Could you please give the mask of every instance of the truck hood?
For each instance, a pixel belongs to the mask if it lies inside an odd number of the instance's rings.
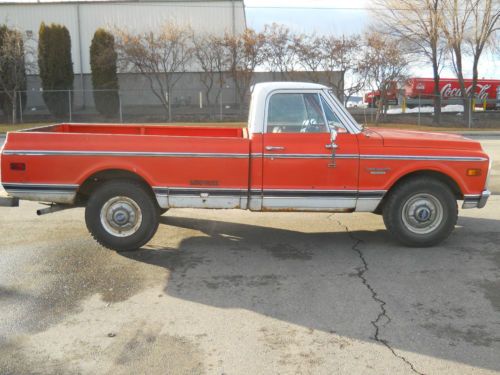
[[[476,150],[482,150],[480,143],[460,135],[444,133],[430,132],[404,130],[388,129],[375,129],[371,128],[367,131],[373,131],[382,137],[384,146],[389,147],[400,147],[423,148],[447,149]]]

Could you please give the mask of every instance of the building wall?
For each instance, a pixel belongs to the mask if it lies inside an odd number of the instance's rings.
[[[189,119],[193,121],[200,119],[206,119],[208,115],[216,115],[224,113],[225,117],[236,118],[242,120],[246,117],[246,110],[241,111],[235,85],[229,74],[226,74],[225,82],[221,95],[217,100],[215,87],[210,96],[210,105],[208,105],[205,95],[206,89],[202,83],[200,72],[189,72],[182,75],[173,89],[170,99],[177,119],[181,114],[183,119]],[[147,78],[142,75],[134,73],[118,74],[120,88],[119,93],[124,119],[130,121],[132,115],[134,120],[145,121],[161,121],[164,110],[159,100],[152,92]],[[85,90],[81,90],[80,77],[75,78],[74,91],[62,97],[69,100],[71,94],[73,121],[85,122],[102,121],[95,108],[94,98],[90,74],[84,74],[83,78]],[[27,102],[23,113],[25,121],[49,121],[51,117],[43,99],[39,76],[31,75],[28,80]],[[298,72],[292,76],[288,76],[275,72],[255,72],[253,83],[288,80],[305,81],[312,81],[329,85],[328,81],[339,83],[341,76],[339,72],[328,75],[328,80],[322,72],[313,73],[309,72]],[[0,108],[0,122],[7,122],[6,114],[2,113]],[[251,93],[249,91],[243,107],[245,110]]]
[[[89,50],[94,31],[100,27],[111,28],[125,28],[137,32],[156,29],[168,20],[181,25],[190,25],[194,32],[201,33],[209,32],[222,35],[226,32],[230,33],[243,31],[246,25],[243,0],[225,1],[187,1],[167,1],[133,2],[96,2],[36,3],[0,3],[0,23],[4,23],[17,28],[25,32],[34,39],[30,45],[36,49],[36,41],[41,22],[65,24],[71,34],[73,66],[75,74],[90,74],[90,61]]]

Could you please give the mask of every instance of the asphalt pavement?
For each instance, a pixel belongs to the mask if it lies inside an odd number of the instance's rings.
[[[237,211],[172,210],[162,217],[159,231],[151,243],[140,251],[117,253],[98,246],[87,233],[81,208],[40,217],[35,214],[38,204],[23,202],[20,208],[0,208],[0,318],[0,373],[5,374],[321,374],[492,374],[500,372],[500,232],[500,197],[494,196],[485,209],[461,211],[457,229],[443,245],[426,249],[405,248],[395,243],[384,230],[381,217],[370,214],[338,214],[256,213]]]
[[[306,374],[500,374],[500,196],[493,196],[485,209],[461,210],[457,227],[448,240],[434,248],[419,249],[400,246],[388,235],[379,216],[371,214],[257,213],[232,210],[171,210],[162,217],[159,231],[150,244],[136,252],[112,252],[97,245],[86,231],[82,208],[38,217],[35,212],[41,205],[22,201],[20,208],[0,208],[0,374]],[[482,145],[500,161],[500,140],[485,140]],[[492,183],[498,184],[498,167]]]

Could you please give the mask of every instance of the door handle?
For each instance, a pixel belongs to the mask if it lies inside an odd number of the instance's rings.
[[[325,148],[330,149],[337,149],[339,146],[336,144],[327,144],[326,143]]]
[[[282,146],[267,146],[264,148],[268,151],[284,150],[286,148]]]

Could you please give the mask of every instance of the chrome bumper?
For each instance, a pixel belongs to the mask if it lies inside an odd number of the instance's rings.
[[[469,196],[465,196],[464,199],[462,207],[463,209],[476,208],[483,208],[486,204],[491,194],[492,193],[488,190],[484,190],[480,195]]]

